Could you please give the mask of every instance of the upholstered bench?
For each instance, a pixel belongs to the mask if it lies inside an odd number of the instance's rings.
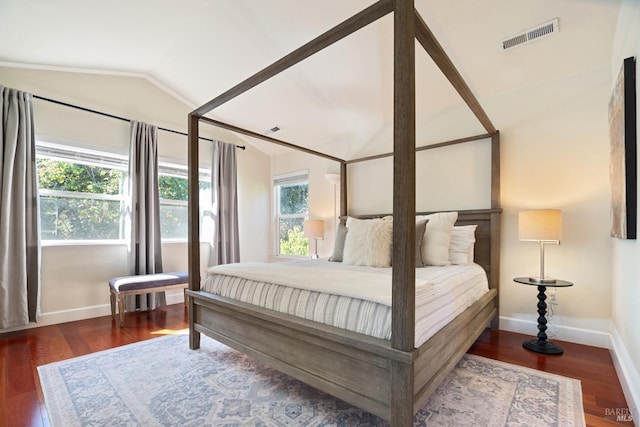
[[[169,273],[148,274],[142,275],[126,276],[114,278],[109,281],[111,309],[111,313],[113,318],[120,327],[124,327],[125,315],[125,297],[128,295],[136,295],[160,292],[173,289],[181,289],[185,290],[188,286],[188,272],[171,272]],[[118,308],[118,316],[116,316],[116,304]],[[185,305],[187,301],[185,291]]]

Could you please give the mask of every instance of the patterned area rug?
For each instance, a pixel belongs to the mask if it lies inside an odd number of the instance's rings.
[[[203,335],[200,350],[188,350],[188,335],[171,335],[38,367],[46,404],[52,426],[96,426],[100,425],[157,426],[383,426],[388,424],[380,419],[276,371]],[[414,426],[584,426],[580,381],[474,356],[467,355],[443,382],[426,405],[414,418]]]

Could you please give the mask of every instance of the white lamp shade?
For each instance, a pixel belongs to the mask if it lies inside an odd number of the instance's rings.
[[[318,239],[319,241],[324,239],[324,220],[305,220],[303,224],[304,233],[305,237]]]
[[[545,209],[547,210],[540,210],[524,211],[519,213],[519,239],[525,241],[549,241],[560,242],[562,231],[562,210]]]

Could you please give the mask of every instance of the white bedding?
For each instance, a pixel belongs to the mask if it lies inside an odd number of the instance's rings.
[[[202,286],[202,290],[218,294],[297,316],[385,339],[390,339],[391,301],[391,280],[392,268],[379,268],[348,265],[320,260],[305,260],[285,263],[245,263],[216,266],[208,269],[208,276]],[[485,271],[477,264],[416,268],[416,314],[415,345],[417,348],[489,290]]]

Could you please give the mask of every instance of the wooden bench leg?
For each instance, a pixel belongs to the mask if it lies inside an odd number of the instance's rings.
[[[116,312],[115,308],[116,302],[116,297],[114,292],[112,288],[110,291],[110,301],[111,309],[112,319],[116,320]]]
[[[118,309],[119,325],[120,327],[124,327],[125,317],[125,295],[119,294],[118,297]]]

